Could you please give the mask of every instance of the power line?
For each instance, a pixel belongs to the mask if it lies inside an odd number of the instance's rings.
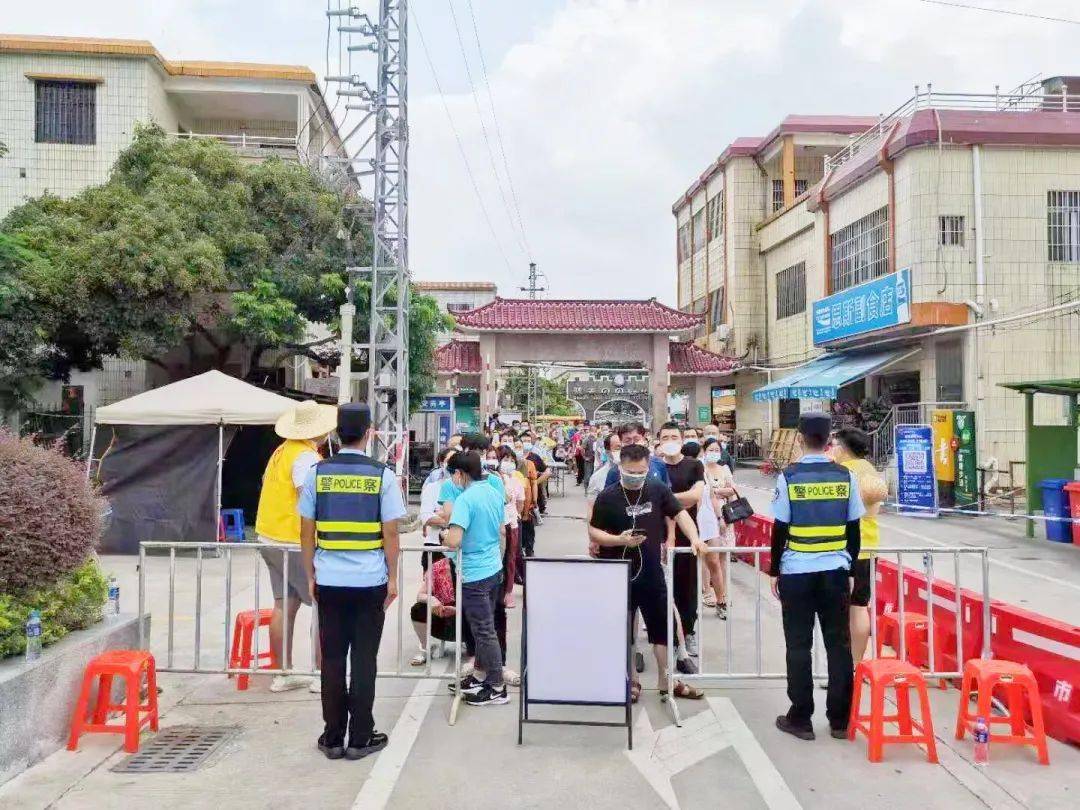
[[[1026,18],[1052,22],[1080,25],[1080,20],[1041,15],[1027,12],[989,7],[984,7],[946,0],[918,0],[923,3],[956,8],[973,11],[978,11]]]
[[[477,93],[463,39],[452,0],[446,0],[465,69],[466,76],[473,101],[480,124],[481,131],[489,161],[504,209],[512,231],[515,230],[515,223],[510,208],[510,204],[497,168],[493,149]],[[514,236],[518,243],[519,249],[527,256],[527,250],[525,244],[515,231]]]
[[[422,31],[416,14],[410,5],[410,16],[417,33],[425,59],[431,72],[433,82],[438,93],[452,133],[454,137],[471,185],[478,202],[481,212],[491,234],[494,242],[508,271],[512,271],[511,265],[498,237],[497,233],[487,209],[467,156],[462,140],[455,124]]]
[[[488,99],[505,174],[508,184],[518,224],[528,257],[532,259],[532,252],[526,233],[515,187],[513,181],[497,115],[480,37],[472,0],[466,0],[479,56],[483,79]]]

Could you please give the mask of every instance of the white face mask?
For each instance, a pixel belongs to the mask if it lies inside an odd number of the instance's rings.
[[[511,461],[507,459],[500,462],[499,468],[502,473],[507,474],[512,474],[516,469],[515,464]]]
[[[662,443],[659,448],[660,452],[664,455],[669,456],[673,456],[680,453],[682,446],[680,442],[673,440],[669,440]]]
[[[707,464],[715,464],[719,463],[722,457],[721,452],[717,451],[707,451],[704,455],[704,459]]]
[[[497,459],[484,459],[483,464],[484,468],[491,470],[498,469],[498,463]]]

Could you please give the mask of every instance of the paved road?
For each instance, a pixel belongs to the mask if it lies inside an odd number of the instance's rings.
[[[1051,768],[1038,767],[1029,753],[1015,749],[998,750],[986,771],[970,764],[971,743],[955,743],[948,732],[956,706],[956,691],[931,690],[941,765],[928,765],[915,747],[888,750],[885,764],[868,764],[863,740],[850,745],[824,736],[810,744],[777,733],[772,720],[786,708],[783,681],[712,682],[704,702],[680,701],[684,722],[679,729],[654,691],[646,690],[634,713],[635,749],[627,753],[625,734],[616,729],[561,726],[529,726],[525,746],[516,746],[516,705],[462,710],[454,727],[447,724],[451,701],[439,680],[380,680],[376,705],[377,725],[391,733],[392,745],[377,757],[357,763],[327,761],[313,748],[320,726],[319,700],[305,691],[277,695],[267,692],[268,679],[258,677],[246,693],[219,675],[164,675],[163,724],[235,725],[233,740],[197,773],[134,775],[109,771],[122,757],[116,737],[88,737],[77,755],[62,751],[0,789],[0,807],[114,808],[287,808],[316,806],[330,808],[580,808],[860,808],[1074,808],[1080,791],[1080,752],[1054,743]],[[982,543],[994,547],[993,593],[1054,615],[1075,617],[1080,601],[1080,550],[1024,540],[1021,528],[887,517],[885,540],[923,546]],[[752,666],[755,655],[754,615],[762,614],[762,669],[781,672],[784,662],[777,604],[763,591],[765,580],[746,566],[734,567],[732,617],[726,624],[709,615],[702,620],[703,660],[709,672],[734,669]],[[576,489],[552,501],[551,515],[539,532],[538,552],[555,556],[581,553],[584,547],[583,498]],[[225,565],[221,559],[204,561],[201,660],[214,666],[223,656]],[[194,561],[182,558],[177,564],[174,664],[193,660]],[[168,561],[157,557],[147,565],[148,603],[154,616],[151,646],[160,663],[167,658]],[[261,603],[267,605],[270,589],[262,567],[239,553],[233,566],[231,610],[254,606],[254,572],[260,572]],[[105,564],[120,575],[126,604],[132,604],[137,582],[132,558],[106,558]],[[759,509],[767,509],[769,481],[752,472],[740,472],[739,480]],[[397,627],[395,616],[387,620],[380,667],[395,667]],[[307,610],[298,621],[297,661],[308,660]],[[516,609],[511,616],[511,665],[516,667],[520,620]],[[410,561],[406,597],[415,592],[419,566]],[[552,710],[554,716],[585,718],[582,710]],[[404,657],[413,653],[414,643],[406,626]],[[646,687],[656,682],[652,669],[642,677]]]

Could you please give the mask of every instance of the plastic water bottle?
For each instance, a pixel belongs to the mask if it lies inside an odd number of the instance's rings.
[[[108,604],[106,614],[109,617],[114,617],[120,614],[120,590],[118,582],[114,576],[110,576],[108,580]]]
[[[989,727],[984,717],[977,717],[974,730],[974,737],[975,741],[974,752],[974,762],[977,766],[981,766],[985,767],[988,763],[989,751]]]
[[[29,619],[26,624],[26,643],[25,660],[30,663],[37,660],[41,657],[42,647],[42,628],[41,624],[40,613],[37,609],[31,610]]]

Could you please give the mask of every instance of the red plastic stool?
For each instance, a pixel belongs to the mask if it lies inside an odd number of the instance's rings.
[[[258,611],[249,610],[239,612],[235,618],[230,655],[229,668],[249,669],[252,663],[253,635],[262,627],[269,627],[273,613],[273,609],[262,609]],[[260,652],[258,656],[259,665],[257,669],[278,669],[276,655],[267,643],[268,651]],[[249,675],[238,675],[237,680],[237,689],[241,691],[249,689]],[[261,665],[266,660],[267,665]]]
[[[895,743],[921,743],[926,746],[928,762],[934,763],[938,761],[925,679],[919,669],[912,664],[892,658],[864,660],[856,666],[854,691],[848,729],[848,739],[853,741],[857,730],[863,732],[869,740],[868,757],[871,762],[881,762],[883,745]],[[909,688],[917,690],[921,711],[921,723],[916,723],[911,716]],[[885,715],[885,690],[890,687],[895,688],[897,713],[893,715]],[[870,714],[861,714],[861,694],[864,680],[870,684]],[[895,721],[899,728],[899,735],[886,735],[884,725]]]
[[[878,629],[876,643],[875,657],[879,659],[883,658],[882,652],[885,645],[894,649],[899,657],[900,644],[899,613],[895,612],[887,612],[880,615],[878,619]],[[909,660],[917,642],[925,641],[928,625],[928,618],[923,614],[905,611],[904,616],[904,644]]]
[[[139,650],[112,650],[98,655],[89,662],[85,670],[80,694],[73,717],[67,750],[77,750],[80,736],[84,733],[123,733],[125,737],[124,750],[130,753],[138,752],[140,728],[148,723],[152,731],[158,731],[158,709],[155,662],[150,652]],[[119,704],[110,704],[113,678],[118,676],[126,680],[125,700]],[[107,721],[108,712],[122,709],[125,713],[125,723],[111,726]],[[91,722],[87,722],[86,716],[89,706],[91,687],[97,678],[97,695]],[[144,673],[146,678],[147,704],[140,704],[139,696]]]
[[[973,727],[977,717],[982,716],[991,730],[988,741],[1019,745],[1032,745],[1036,750],[1040,764],[1049,765],[1049,760],[1038,686],[1033,674],[1026,665],[1002,660],[973,659],[965,662],[955,735],[957,740],[963,739],[968,729]],[[996,687],[1006,691],[1009,714],[1004,717],[993,717],[991,700]],[[992,732],[993,724],[1010,724],[1010,734],[996,734]],[[977,690],[977,714],[970,714],[970,694]],[[1026,699],[1031,717],[1030,735],[1025,720],[1024,703]]]

